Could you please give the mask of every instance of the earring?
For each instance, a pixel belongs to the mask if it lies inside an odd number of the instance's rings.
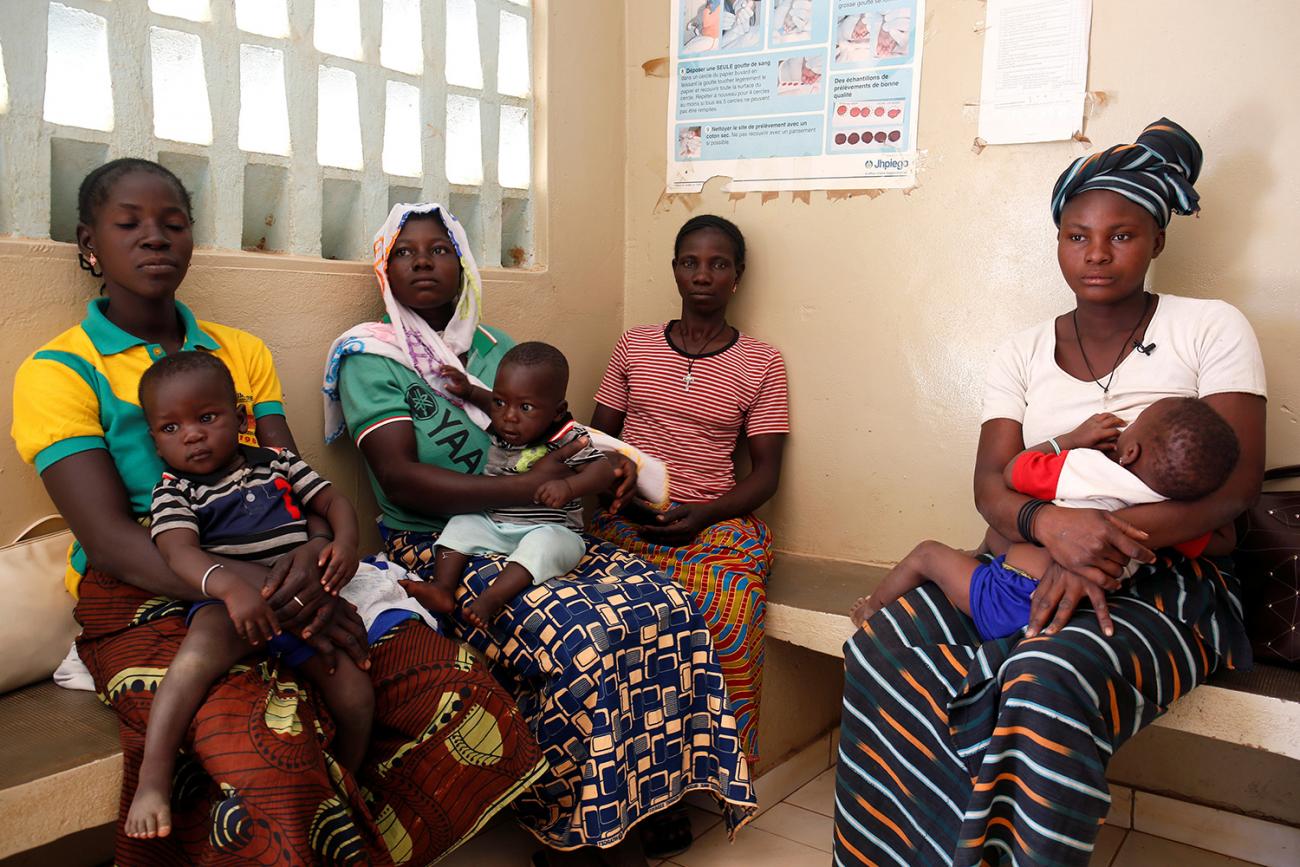
[[[733,284],[733,287],[731,291],[733,295],[736,294],[736,293],[738,289],[739,283],[737,280],[737,282]]]
[[[92,252],[89,256],[78,251],[78,262],[80,267],[84,270],[88,272],[94,277],[102,277],[103,273],[98,267],[98,260]]]

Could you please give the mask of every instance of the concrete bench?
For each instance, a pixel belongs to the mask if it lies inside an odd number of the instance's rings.
[[[1260,665],[1253,672],[1220,674],[1182,700],[1117,754],[1109,773],[1113,782],[1300,826],[1300,798],[1288,797],[1300,780],[1300,672]],[[122,768],[116,720],[92,693],[66,691],[49,681],[0,696],[0,860],[113,823],[117,814]],[[796,554],[779,554],[768,587],[768,637],[838,657],[854,629],[846,613],[855,598],[876,588],[887,568]],[[1195,752],[1195,762],[1178,760]]]
[[[1300,785],[1300,671],[1259,664],[1251,672],[1223,672],[1175,703],[1169,711],[1118,751],[1108,774],[1113,782],[1159,792],[1228,810],[1300,826],[1300,807],[1293,796]],[[855,631],[847,613],[855,599],[872,591],[886,575],[887,567],[781,552],[768,582],[768,637],[842,658],[843,644]]]
[[[48,681],[0,696],[0,860],[116,821],[123,770],[116,718],[92,693],[65,690]],[[110,852],[92,854],[84,863],[111,856]],[[43,863],[74,863],[69,860],[48,860]]]

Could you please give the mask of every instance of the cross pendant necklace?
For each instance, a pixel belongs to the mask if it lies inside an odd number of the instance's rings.
[[[693,375],[693,366],[696,360],[702,356],[707,347],[728,327],[725,318],[718,328],[705,338],[696,352],[688,352],[685,343],[685,329],[683,325],[681,332],[681,351],[688,359],[686,372],[683,378],[684,391],[689,392],[692,384],[697,380]],[[679,319],[678,324],[682,324]]]

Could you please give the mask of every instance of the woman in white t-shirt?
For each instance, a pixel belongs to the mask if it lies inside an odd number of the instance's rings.
[[[969,618],[957,611],[934,585],[926,585],[882,609],[846,646],[846,684],[838,776],[835,852],[837,863],[1043,863],[1085,865],[1110,804],[1105,766],[1118,747],[1216,669],[1249,666],[1250,652],[1240,617],[1240,587],[1228,558],[1179,554],[1170,548],[1228,524],[1259,495],[1264,461],[1265,379],[1258,343],[1248,321],[1227,303],[1144,292],[1149,263],[1162,252],[1170,213],[1194,213],[1201,152],[1195,140],[1177,124],[1161,118],[1135,142],[1078,160],[1059,178],[1052,199],[1061,271],[1076,300],[1073,310],[1014,336],[996,352],[989,373],[974,480],[976,505],[991,526],[1009,538],[1041,543],[1055,561],[1035,592],[1026,635],[981,643]],[[1112,513],[1043,504],[1006,488],[1002,469],[1024,447],[1071,430],[1094,413],[1109,411],[1130,422],[1147,406],[1166,396],[1201,397],[1233,426],[1242,456],[1230,479],[1215,493],[1198,501],[1154,503]],[[1131,557],[1145,564],[1121,585],[1119,577]]]

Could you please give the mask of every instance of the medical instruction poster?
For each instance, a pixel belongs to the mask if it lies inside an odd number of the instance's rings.
[[[925,0],[672,0],[667,188],[670,193],[698,192],[710,177],[729,176],[728,191],[832,190],[912,187],[916,181],[917,125]]]

